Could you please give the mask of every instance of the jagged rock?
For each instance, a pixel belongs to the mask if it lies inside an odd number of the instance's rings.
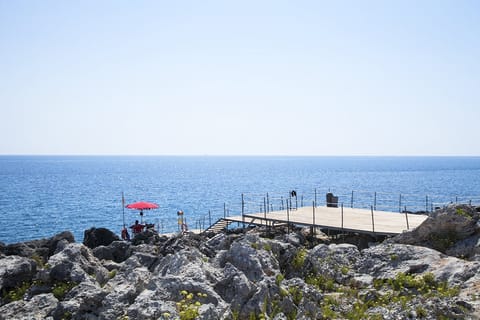
[[[425,246],[445,253],[454,246],[458,241],[463,240],[479,232],[480,228],[478,222],[480,215],[473,206],[463,205],[450,205],[445,208],[434,212],[418,227],[411,231],[403,233],[391,239],[391,242],[396,243]],[[463,248],[462,253],[468,252],[468,248]],[[477,243],[471,243],[475,248]]]
[[[47,319],[51,312],[52,312],[57,308],[58,300],[50,293],[45,294],[40,294],[33,297],[29,300],[23,300],[15,301],[0,307],[0,319],[25,319],[40,320]]]
[[[108,280],[108,270],[104,268],[101,264],[93,255],[90,249],[81,244],[73,243],[67,246],[60,252],[50,257],[47,263],[51,266],[49,274],[51,280],[60,281],[73,281],[77,283],[88,281],[96,281],[102,284]]]
[[[147,229],[146,231],[136,234],[135,235],[132,240],[132,244],[136,245],[145,244],[158,244],[161,240],[161,239],[156,231],[151,229]]]
[[[198,281],[187,277],[179,276],[159,276],[154,277],[148,285],[147,289],[157,292],[157,299],[162,299],[169,301],[180,302],[183,298],[181,292],[185,291],[193,294],[193,297],[203,305],[212,304],[214,307],[212,311],[210,308],[199,310],[205,312],[209,315],[214,311],[215,314],[212,319],[225,319],[230,311],[229,306],[213,289],[210,283]],[[200,318],[207,319],[201,312],[200,314]],[[203,295],[198,298],[198,294]]]
[[[86,283],[84,282],[73,288],[69,291],[64,300],[60,302],[55,310],[52,314],[55,319],[62,319],[67,313],[71,319],[98,319],[99,315],[99,310],[102,304],[103,299],[107,293],[98,286],[91,283]]]
[[[7,256],[0,259],[0,292],[20,286],[24,282],[30,282],[36,274],[37,268],[36,263],[32,260],[24,257],[16,256]]]
[[[101,263],[108,271],[119,270],[122,265],[121,263],[117,263],[113,261],[109,260],[102,260]]]
[[[125,241],[114,241],[107,246],[102,245],[94,248],[93,250],[93,254],[97,259],[102,260],[111,260],[119,263],[124,261],[131,255],[132,251],[130,243]]]
[[[274,274],[276,269],[279,269],[278,263],[271,253],[261,249],[261,244],[258,235],[247,235],[242,241],[238,241],[233,243],[227,253],[225,258],[227,262],[229,262],[244,273],[250,281],[260,281],[265,275],[270,276]]]
[[[364,307],[365,301],[371,301],[362,318],[404,319],[413,318],[435,319],[440,315],[455,318],[473,319],[480,309],[480,300],[476,299],[480,286],[480,262],[464,260],[449,256],[431,248],[395,243],[388,241],[365,248],[347,244],[319,244],[310,249],[315,240],[293,228],[289,236],[282,230],[267,234],[275,239],[263,238],[268,232],[252,229],[245,233],[222,234],[210,237],[190,234],[167,237],[150,236],[138,242],[114,241],[107,245],[97,246],[92,250],[84,245],[61,240],[56,243],[53,255],[49,256],[47,265],[37,265],[32,259],[16,256],[0,257],[0,282],[11,281],[9,285],[15,287],[22,283],[18,279],[12,280],[11,273],[3,270],[16,270],[17,265],[30,265],[33,269],[18,271],[30,285],[22,301],[11,302],[0,307],[0,317],[34,319],[38,316],[51,320],[66,318],[116,320],[125,317],[132,319],[175,319],[180,317],[180,305],[187,303],[197,303],[198,319],[249,319],[252,314],[258,316],[262,314],[268,319],[314,319],[331,317],[322,312],[333,312],[332,318],[345,318],[353,313],[355,304]],[[427,296],[409,287],[400,287],[396,294],[390,286],[400,272],[413,276],[431,274],[435,281],[445,281],[448,286],[458,286],[461,294],[449,296],[437,293]],[[476,233],[461,233],[464,238],[448,248],[446,252],[466,250],[474,245]],[[56,300],[51,292],[54,285],[74,281],[73,288]],[[397,297],[384,303],[377,303],[386,297]],[[409,299],[400,301],[403,296]]]
[[[214,287],[215,291],[220,294],[223,300],[231,304],[231,308],[234,310],[240,310],[243,305],[248,299],[252,293],[253,286],[244,273],[237,269],[236,267],[227,262],[223,271],[224,273],[222,279],[215,284]]]
[[[315,274],[319,274],[334,279],[339,283],[345,283],[350,277],[349,273],[353,266],[360,257],[360,252],[356,246],[349,244],[329,244],[331,245],[320,244],[313,248],[306,257],[306,259],[312,266],[312,270]]]
[[[152,277],[152,273],[148,269],[141,265],[136,256],[132,256],[123,263],[121,268],[117,272],[115,276],[107,282],[103,288],[107,293],[102,302],[102,306],[99,311],[102,319],[118,319],[128,308],[135,300],[140,293],[145,290]]]
[[[393,278],[400,272],[411,274],[422,274],[428,272],[433,273],[436,279],[447,281],[451,284],[460,284],[472,277],[480,270],[480,263],[476,262],[471,262],[444,255],[437,251],[430,248],[406,245],[390,244],[381,244],[362,251],[362,255],[355,265],[355,269],[360,272],[371,275],[377,278]]]
[[[305,244],[306,240],[304,235],[300,233],[288,233],[290,234],[285,234],[283,237],[283,241],[284,241],[293,245],[297,247],[301,246]]]
[[[145,289],[137,296],[134,302],[130,305],[126,311],[126,315],[131,319],[145,320],[154,319],[158,319],[159,317],[168,318],[166,315],[172,315],[177,313],[176,303],[172,301],[166,301],[162,299],[159,299],[157,292],[151,290]]]
[[[50,238],[35,240],[7,245],[4,249],[5,255],[16,255],[24,257],[33,258],[37,259],[40,258],[44,261],[43,262],[47,261],[49,257],[55,253],[57,249],[57,245],[60,243],[71,243],[76,242],[72,233],[68,231],[65,231]]]
[[[112,242],[121,240],[116,234],[109,230],[105,228],[94,228],[94,227],[84,231],[84,239],[83,244],[88,247],[92,249],[101,246],[109,246]]]
[[[480,260],[480,232],[477,232],[471,236],[459,241],[455,243],[444,251],[447,255],[462,258],[467,258],[473,260]]]
[[[233,240],[238,238],[238,236],[234,235],[228,236],[224,233],[220,233],[207,240],[206,242],[202,244],[200,248],[201,252],[208,256],[208,257],[212,258],[217,254],[215,253],[221,250],[228,250]]]

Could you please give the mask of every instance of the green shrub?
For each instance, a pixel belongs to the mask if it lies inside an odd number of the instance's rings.
[[[426,315],[428,315],[426,310],[421,306],[417,306],[416,309],[416,314],[418,318],[424,318],[428,316]]]
[[[28,282],[23,282],[21,285],[10,290],[4,290],[2,294],[3,299],[7,301],[8,302],[17,301],[23,299],[24,295],[30,287],[32,285]]]
[[[456,208],[456,214],[464,217],[468,219],[469,220],[473,219],[472,218],[464,209],[460,208]]]
[[[280,286],[283,280],[284,280],[284,275],[280,273],[276,275],[275,282],[277,286]]]
[[[314,286],[323,291],[331,292],[336,290],[336,285],[334,279],[331,277],[320,275],[310,274],[306,276],[305,281],[306,283]]]
[[[296,286],[290,286],[288,290],[289,293],[292,298],[292,300],[294,303],[294,304],[298,306],[303,298],[303,292]]]
[[[304,265],[305,261],[308,251],[306,248],[301,248],[303,249],[298,250],[292,262],[292,264],[295,269],[299,269]]]
[[[451,247],[457,242],[458,238],[456,232],[452,230],[452,231],[445,232],[441,233],[432,233],[429,238],[429,241],[432,247],[437,250],[443,253],[445,253],[446,250]]]
[[[117,272],[117,271],[118,270],[114,269],[110,271],[108,275],[108,278],[111,279],[115,277]]]
[[[52,290],[53,295],[59,300],[63,300],[67,293],[73,288],[78,285],[77,283],[69,281],[65,282],[57,282],[53,285]]]
[[[37,265],[38,268],[41,269],[45,268],[45,262],[43,258],[37,254],[33,254],[31,257],[31,259],[35,261]]]

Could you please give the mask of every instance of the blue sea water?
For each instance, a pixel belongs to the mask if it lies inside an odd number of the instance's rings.
[[[83,231],[91,227],[105,227],[119,233],[123,224],[123,215],[128,226],[139,218],[138,211],[123,209],[121,199],[124,192],[126,203],[144,200],[158,203],[161,208],[145,212],[144,221],[155,223],[162,232],[173,232],[178,230],[176,211],[183,210],[190,228],[197,228],[202,223],[208,225],[209,210],[213,220],[225,214],[238,216],[242,210],[242,193],[245,212],[257,212],[264,209],[263,204],[268,202],[268,209],[278,210],[289,197],[289,191],[297,190],[296,205],[313,205],[314,199],[320,205],[325,204],[325,194],[330,191],[339,196],[339,201],[345,205],[369,207],[375,203],[378,209],[393,211],[404,210],[428,210],[449,202],[480,202],[480,157],[213,157],[209,156],[189,157],[163,156],[156,157],[124,156],[0,156],[0,213],[2,224],[0,231],[0,242],[11,243],[51,236],[66,229],[72,231],[77,241],[83,241]]]

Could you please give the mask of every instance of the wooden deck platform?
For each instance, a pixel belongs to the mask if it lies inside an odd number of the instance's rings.
[[[313,207],[302,207],[295,210],[289,210],[287,215],[287,210],[264,213],[245,214],[243,220],[242,216],[226,217],[229,221],[244,222],[247,224],[266,225],[270,226],[283,223],[287,223],[304,226],[312,226],[320,228],[338,231],[360,233],[376,235],[395,235],[411,229],[415,228],[428,218],[428,215],[416,214],[408,214],[395,212],[379,211],[373,211],[373,220],[371,210],[354,208],[343,208],[343,216],[342,213],[342,208],[322,207],[313,208]]]

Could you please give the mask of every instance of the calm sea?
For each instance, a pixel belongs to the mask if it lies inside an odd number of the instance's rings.
[[[289,191],[295,190],[298,198],[292,198],[294,205],[312,205],[316,198],[318,205],[324,205],[326,192],[333,192],[344,205],[369,207],[375,204],[377,209],[397,211],[406,209],[410,211],[427,210],[453,201],[480,203],[480,157],[208,157],[165,157],[1,156],[0,161],[0,213],[3,226],[0,230],[0,242],[11,243],[51,236],[64,230],[72,230],[77,241],[83,241],[83,230],[93,227],[105,227],[119,233],[123,224],[123,216],[128,226],[139,218],[139,212],[122,208],[122,191],[127,204],[136,201],[151,201],[160,205],[159,209],[145,212],[144,221],[156,224],[164,233],[177,231],[177,210],[183,210],[190,228],[197,228],[209,223],[207,215],[210,210],[212,220],[224,215],[241,215],[243,194],[245,212],[257,212],[264,209],[266,203],[269,210],[279,210],[289,199]]]

